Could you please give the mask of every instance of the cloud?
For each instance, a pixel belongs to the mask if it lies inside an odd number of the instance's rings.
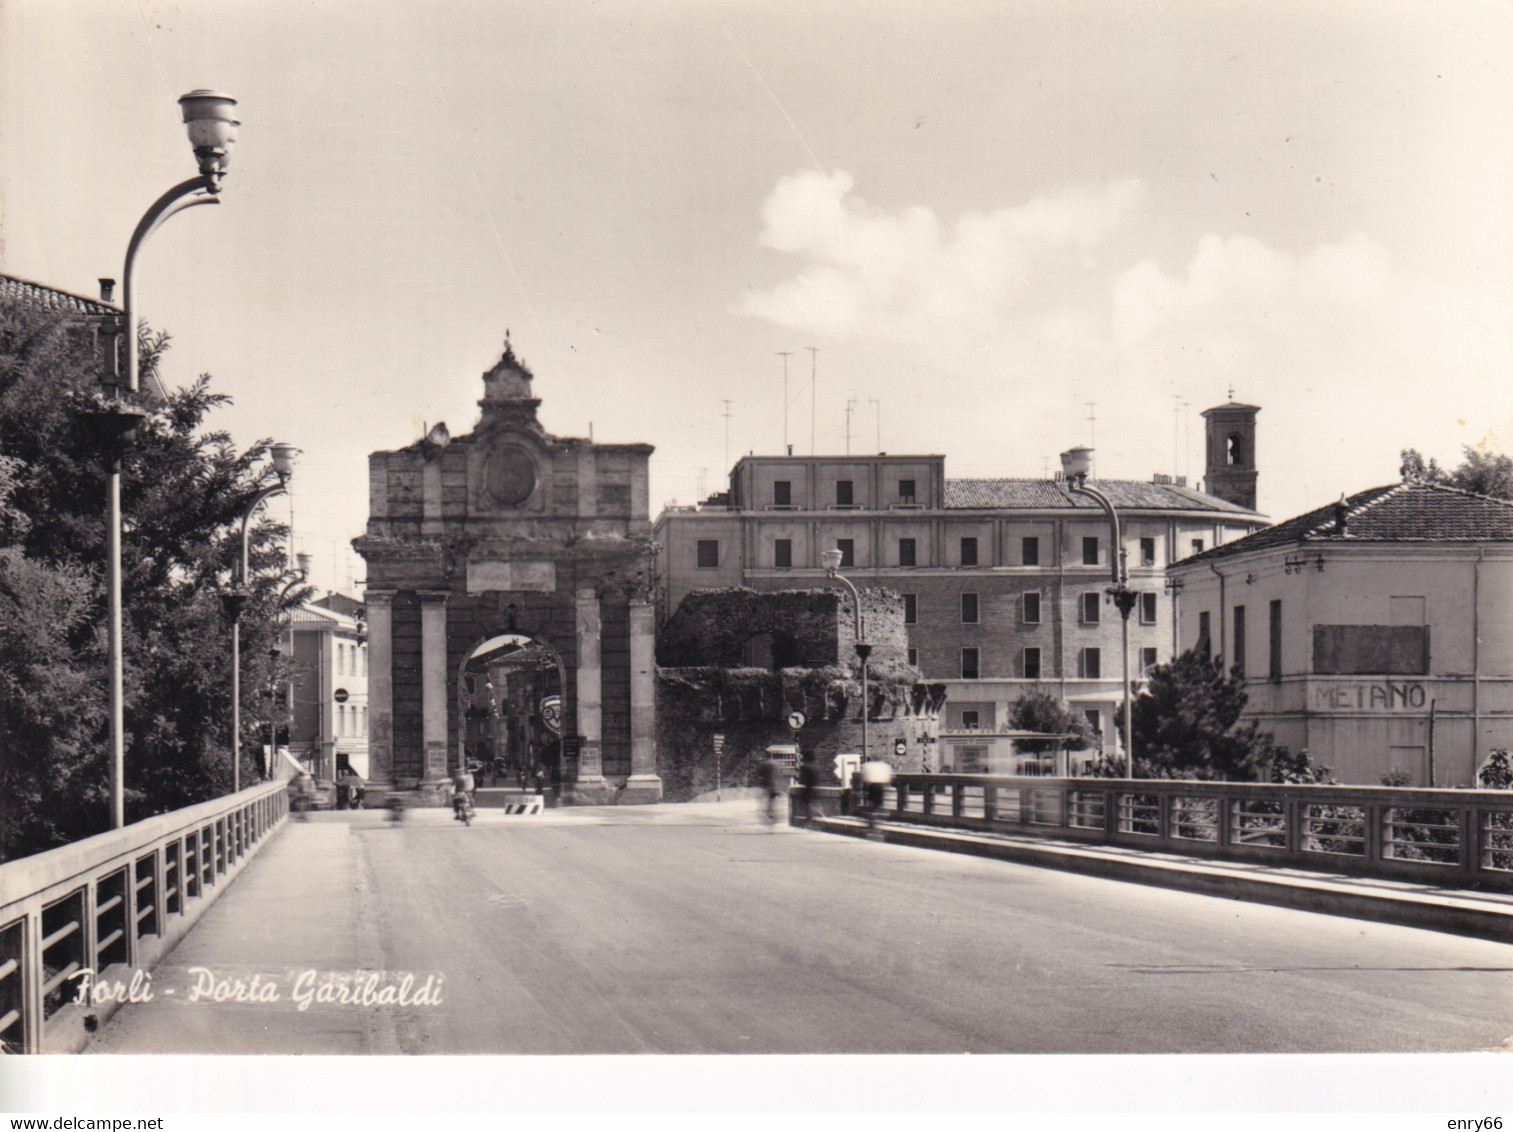
[[[841,341],[858,336],[969,355],[1008,338],[1059,340],[1071,331],[1082,333],[1081,319],[1043,293],[1046,273],[1086,270],[1083,254],[1105,242],[1137,205],[1141,193],[1132,181],[1094,189],[1078,189],[985,214],[969,213],[947,226],[927,207],[911,207],[889,214],[852,195],[854,180],[846,171],[826,174],[804,172],[782,179],[764,205],[761,244],[801,260],[798,274],[770,289],[747,296],[738,310],[781,326],[827,334]]]
[[[949,436],[953,469],[969,464],[981,475],[1016,458],[1040,464],[1041,448],[1086,436],[1093,411],[1111,474],[1135,476],[1174,467],[1174,396],[1196,413],[1228,395],[1263,405],[1263,458],[1276,514],[1392,477],[1399,447],[1414,446],[1456,457],[1456,446],[1494,432],[1513,436],[1508,377],[1513,369],[1513,281],[1504,276],[1449,281],[1405,265],[1390,246],[1364,232],[1300,250],[1280,247],[1248,234],[1203,234],[1184,248],[1162,247],[1172,227],[1147,219],[1145,192],[1134,180],[1076,189],[948,222],[926,207],[879,210],[855,195],[849,173],[800,173],[781,180],[763,206],[761,243],[795,261],[790,278],[746,298],[737,310],[786,328],[829,336],[856,352],[880,343],[898,357],[893,368],[935,379],[868,392],[905,409],[918,433],[892,443],[939,451]]]

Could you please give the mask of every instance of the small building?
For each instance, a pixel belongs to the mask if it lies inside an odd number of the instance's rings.
[[[1082,775],[1099,752],[1092,746],[1082,750],[1069,749],[1060,742],[1076,737],[1019,730],[985,732],[974,730],[942,730],[939,735],[943,773],[1028,776],[1035,777],[1072,777]]]
[[[368,657],[361,619],[327,606],[341,604],[328,598],[318,602],[308,602],[291,611],[284,639],[290,651],[287,684],[279,691],[287,697],[288,751],[321,782],[333,782],[345,768],[368,778]]]
[[[1365,491],[1172,565],[1167,572],[1178,592],[1180,648],[1199,648],[1233,666],[1244,678],[1249,699],[1245,714],[1291,750],[1306,749],[1343,783],[1377,785],[1389,770],[1407,774],[1411,786],[1469,786],[1491,749],[1513,747],[1513,544],[1513,503],[1423,482],[1406,481]]]

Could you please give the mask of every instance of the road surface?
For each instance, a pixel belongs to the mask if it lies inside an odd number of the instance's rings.
[[[1494,943],[761,824],[752,803],[553,811],[537,819],[486,813],[469,829],[432,810],[395,827],[376,814],[324,814],[282,830],[153,976],[153,1001],[124,1007],[95,1037],[92,1052],[263,1053],[1108,1053],[1464,1051],[1500,1049],[1513,1038],[1513,948]]]

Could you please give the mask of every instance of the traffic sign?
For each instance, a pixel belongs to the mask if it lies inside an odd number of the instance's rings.
[[[907,748],[905,739],[900,737],[895,740],[894,749],[895,756],[901,757],[905,756]]]
[[[345,688],[338,688],[333,695],[335,702],[340,703],[346,703],[350,695]]]
[[[798,731],[802,729],[806,722],[806,718],[803,712],[799,711],[794,711],[789,714],[787,722],[791,730]]]

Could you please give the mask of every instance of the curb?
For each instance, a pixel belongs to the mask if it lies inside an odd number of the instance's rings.
[[[878,840],[909,847],[951,852],[1223,898],[1469,936],[1500,942],[1513,942],[1513,903],[1493,904],[1474,895],[1328,874],[1257,872],[1217,862],[1156,859],[1131,854],[964,832],[884,823],[874,832],[858,819],[822,818],[809,820],[806,828],[846,836]]]

